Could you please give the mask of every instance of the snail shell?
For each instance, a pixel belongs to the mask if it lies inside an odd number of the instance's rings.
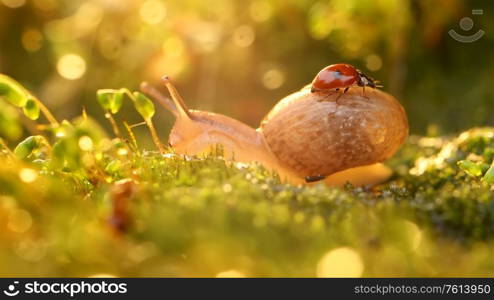
[[[343,170],[355,167],[368,165],[383,161],[393,155],[405,140],[408,134],[408,123],[406,114],[403,108],[395,98],[388,94],[376,89],[366,89],[364,96],[361,88],[354,87],[338,99],[339,93],[328,94],[323,92],[311,93],[310,87],[306,87],[301,90],[286,97],[279,102],[262,121],[260,128],[271,151],[285,168],[300,176],[330,175]]]

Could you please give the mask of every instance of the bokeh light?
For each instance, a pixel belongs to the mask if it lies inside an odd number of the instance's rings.
[[[164,54],[168,56],[173,58],[177,58],[183,55],[185,50],[185,46],[184,43],[179,37],[175,36],[171,36],[165,40],[163,44],[163,48]]]
[[[139,11],[141,18],[142,21],[148,24],[153,25],[160,23],[164,18],[166,13],[166,8],[162,1],[154,0],[147,0],[142,4],[140,9]]]
[[[81,150],[86,151],[91,151],[93,148],[93,143],[92,139],[88,136],[82,136],[81,138],[80,136],[78,143]]]
[[[128,154],[128,150],[125,148],[120,148],[117,150],[117,154],[120,156],[124,156]]]
[[[86,277],[89,278],[117,278],[119,277],[113,274],[105,273],[96,273],[98,274],[93,274]]]
[[[371,71],[377,71],[381,69],[383,63],[381,57],[375,54],[371,54],[373,55],[369,55],[366,59],[366,67]]]
[[[43,37],[40,31],[36,29],[31,28],[23,32],[22,37],[22,44],[25,49],[30,52],[34,52],[39,50],[42,47]]]
[[[242,278],[246,277],[245,274],[237,270],[231,269],[233,270],[229,270],[223,271],[221,272],[216,275],[216,278]]]
[[[43,11],[48,12],[52,11],[56,9],[58,5],[57,0],[32,0],[32,2],[36,8],[37,8]]]
[[[20,178],[23,182],[30,183],[34,182],[37,179],[38,175],[37,171],[33,169],[28,168],[24,168],[20,170],[19,175]]]
[[[75,29],[78,33],[82,34],[86,33],[95,28],[101,21],[104,15],[104,11],[102,7],[96,3],[88,1],[82,4],[79,8],[74,16],[72,16],[75,27]]]
[[[0,2],[4,5],[10,8],[17,8],[22,6],[26,4],[26,0],[1,0]]]
[[[59,74],[63,77],[67,79],[72,80],[78,79],[82,77],[86,71],[86,63],[84,59],[80,56],[76,54],[66,54],[59,59],[57,65],[57,70]]]
[[[412,250],[417,250],[421,243],[422,239],[422,232],[416,224],[410,221],[405,221],[405,231],[409,239],[410,245]]]
[[[262,0],[258,0],[260,1],[253,1],[250,6],[249,9],[250,15],[253,20],[257,22],[262,22],[266,21],[271,17],[272,13],[272,9],[271,5],[268,1]]]
[[[263,74],[262,78],[262,82],[264,86],[268,89],[276,89],[283,85],[285,79],[284,75],[280,70],[276,69],[270,69]]]
[[[252,27],[245,25],[238,27],[234,32],[233,36],[233,40],[236,45],[240,47],[247,47],[251,45],[254,41],[255,39],[255,33]]]
[[[13,231],[18,233],[22,233],[25,232],[31,228],[32,224],[32,219],[30,214],[28,211],[21,209],[15,209],[10,213],[7,225],[8,228]]]
[[[342,247],[330,251],[323,256],[319,262],[317,266],[317,277],[326,277],[330,278],[341,277],[361,277],[364,269],[364,265],[362,260],[359,254],[354,249],[346,247]]]

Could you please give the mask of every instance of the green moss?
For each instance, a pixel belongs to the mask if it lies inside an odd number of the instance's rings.
[[[171,152],[163,156],[155,152],[134,152],[121,141],[100,137],[90,151],[84,151],[75,145],[69,152],[44,151],[43,158],[26,156],[27,161],[21,162],[4,154],[0,168],[0,225],[4,228],[0,233],[0,267],[3,275],[46,276],[82,276],[100,273],[108,273],[121,276],[213,276],[219,272],[234,269],[252,276],[316,276],[318,263],[326,252],[339,247],[349,247],[358,253],[364,265],[364,276],[394,275],[415,276],[494,274],[494,267],[489,261],[488,251],[494,250],[494,202],[490,185],[480,179],[483,174],[471,174],[457,164],[465,159],[476,165],[489,164],[492,156],[490,149],[494,148],[494,129],[473,129],[452,139],[411,137],[408,143],[390,163],[396,173],[391,181],[371,189],[348,186],[342,189],[316,185],[309,187],[284,184],[260,166],[226,162],[215,155],[186,159]],[[68,146],[91,133],[77,134],[80,129],[77,125],[61,138]],[[78,163],[67,165],[51,163],[52,155],[58,155],[63,162],[74,158]],[[35,179],[29,178],[26,168],[35,171]]]

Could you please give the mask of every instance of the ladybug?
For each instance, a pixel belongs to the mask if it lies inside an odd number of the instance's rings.
[[[368,86],[373,88],[382,87],[378,82],[365,74],[353,66],[348,64],[335,64],[328,66],[321,70],[314,79],[311,86],[311,93],[317,92],[338,91],[344,88],[343,92],[336,100],[344,93],[346,93],[351,86],[358,86],[363,87],[363,96],[365,91],[365,87]]]

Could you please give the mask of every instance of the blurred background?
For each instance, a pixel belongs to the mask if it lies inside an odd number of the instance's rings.
[[[308,84],[325,65],[343,62],[352,64],[371,76],[383,82],[385,90],[396,96],[404,105],[409,115],[412,133],[429,135],[453,133],[473,126],[494,125],[494,44],[494,1],[426,0],[337,0],[310,1],[296,0],[218,0],[214,1],[192,0],[169,1],[159,0],[0,0],[0,71],[20,81],[42,99],[60,119],[69,119],[81,114],[83,106],[94,118],[105,119],[94,96],[97,89],[127,87],[135,90],[143,79],[158,84],[158,79],[165,74],[169,74],[190,107],[223,113],[255,126],[278,100]],[[155,120],[158,130],[164,138],[173,122],[172,115],[160,108]],[[452,29],[465,36],[471,36],[481,29],[486,33],[476,42],[464,43],[454,39],[447,33]],[[118,117],[131,122],[140,122],[137,114],[129,104]],[[472,9],[482,9],[483,14],[473,14]]]

